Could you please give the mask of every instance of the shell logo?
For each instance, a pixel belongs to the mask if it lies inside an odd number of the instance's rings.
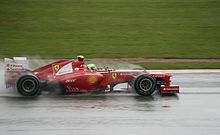
[[[91,84],[95,84],[97,82],[97,78],[94,76],[89,76],[88,79],[88,83]]]
[[[112,73],[112,78],[115,79],[117,78],[117,73]]]

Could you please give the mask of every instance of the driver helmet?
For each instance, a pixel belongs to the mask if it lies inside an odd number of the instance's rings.
[[[88,64],[87,67],[89,70],[97,70],[97,68],[95,64]]]
[[[83,61],[84,60],[84,56],[80,55],[78,56],[77,57],[78,61]]]

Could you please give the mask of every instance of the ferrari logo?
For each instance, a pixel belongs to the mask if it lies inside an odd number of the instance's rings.
[[[112,78],[115,79],[117,78],[117,73],[112,73]]]
[[[60,65],[56,64],[53,66],[56,73],[60,68]]]

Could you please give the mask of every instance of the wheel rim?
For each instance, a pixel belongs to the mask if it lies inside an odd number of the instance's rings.
[[[22,85],[22,89],[26,92],[28,93],[32,92],[35,88],[35,86],[36,86],[34,81],[30,79],[26,79],[28,80],[23,81]]]
[[[144,79],[140,81],[139,86],[142,91],[146,92],[150,90],[151,90],[152,86],[153,85],[151,80],[147,79]]]

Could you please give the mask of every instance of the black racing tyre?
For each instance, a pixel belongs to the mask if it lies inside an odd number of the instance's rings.
[[[22,77],[18,79],[17,84],[17,91],[23,96],[38,96],[41,92],[39,79],[36,77],[32,75],[26,75],[22,76]]]
[[[145,74],[138,76],[134,81],[134,88],[138,94],[145,96],[149,96],[154,93],[154,92],[156,89],[156,79],[153,77],[149,75]]]

